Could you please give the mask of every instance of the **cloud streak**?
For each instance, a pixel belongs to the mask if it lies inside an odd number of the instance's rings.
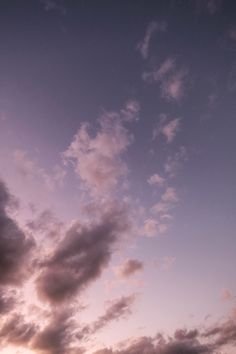
[[[167,23],[164,21],[160,22],[150,22],[146,30],[144,38],[138,44],[136,48],[140,53],[142,55],[143,59],[147,59],[149,55],[149,53],[150,43],[153,35],[157,32],[165,32],[167,28]]]

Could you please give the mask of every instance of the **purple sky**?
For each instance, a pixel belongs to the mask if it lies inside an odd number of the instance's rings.
[[[35,0],[27,1],[1,0],[0,6],[0,348],[2,354],[234,354],[236,349],[236,285],[235,281],[236,179],[236,122],[236,2],[232,0],[127,0],[123,1],[99,0]]]

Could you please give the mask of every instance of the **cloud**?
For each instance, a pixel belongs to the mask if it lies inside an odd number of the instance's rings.
[[[136,259],[129,259],[127,260],[115,269],[117,275],[121,278],[126,278],[131,276],[142,270],[143,270],[144,266],[143,262],[140,261]]]
[[[172,156],[168,156],[164,166],[165,171],[171,178],[176,176],[176,175],[180,169],[183,163],[183,162],[187,161],[188,157],[188,155],[185,147],[183,146],[181,146],[177,152]]]
[[[159,68],[155,68],[152,72],[144,72],[142,76],[143,80],[149,83],[151,83],[160,81],[160,82],[169,74],[174,71],[175,65],[175,60],[172,58],[167,58],[161,65]]]
[[[52,317],[49,322],[44,328],[37,332],[37,333],[33,339],[31,346],[33,350],[35,350],[41,353],[50,354],[56,354],[73,353],[74,349],[70,347],[73,340],[74,330],[74,323],[71,318],[71,311],[60,311],[55,313]]]
[[[152,72],[144,72],[142,76],[143,80],[149,84],[157,82],[159,84],[162,98],[168,101],[173,101],[180,102],[184,96],[186,91],[186,81],[188,73],[187,69],[183,68],[179,69],[176,68],[176,64],[175,59],[170,57],[165,60],[160,66],[159,68],[155,68]]]
[[[172,75],[162,81],[160,88],[161,88],[161,93],[162,97],[169,101],[175,101],[180,102],[180,101],[183,97],[185,93],[185,82],[187,75],[187,70],[179,70]]]
[[[140,231],[140,234],[145,236],[148,237],[152,237],[160,235],[166,232],[168,228],[168,224],[164,222],[162,222],[156,219],[152,218],[148,218],[144,220],[144,224]]]
[[[4,183],[0,179],[0,285],[15,285],[20,284],[27,274],[27,262],[29,257],[29,253],[32,248],[34,244],[33,239],[28,239],[24,233],[19,227],[15,221],[7,215],[7,208],[11,202],[12,198],[7,189]]]
[[[203,11],[207,12],[211,16],[216,14],[219,12],[220,12],[222,6],[223,0],[195,0],[195,3],[197,11]]]
[[[19,313],[15,313],[6,319],[2,326],[0,330],[0,343],[3,348],[7,344],[12,344],[21,346],[22,345],[27,345],[34,335],[36,333],[37,327],[33,324],[29,322],[25,322],[25,321],[24,317],[20,314]]]
[[[123,344],[118,345],[117,349],[107,348],[101,349],[93,354],[132,354],[137,353],[160,354],[211,354],[222,353],[226,351],[221,351],[224,347],[228,345],[232,347],[236,346],[236,321],[226,321],[217,326],[213,326],[210,328],[199,330],[201,329],[177,329],[173,336],[164,337],[162,334],[158,333],[153,337],[140,337],[128,340]]]
[[[140,103],[136,100],[129,100],[126,104],[124,108],[122,109],[121,110],[121,114],[122,120],[129,122],[135,121],[139,119],[140,105]]]
[[[213,343],[214,350],[217,350],[223,346],[227,345],[231,345],[236,346],[236,322],[233,320],[229,320],[219,325],[213,326],[210,328],[206,329],[204,333],[203,332],[203,337],[208,338],[210,338]]]
[[[106,310],[104,315],[100,316],[97,320],[93,322],[89,325],[84,326],[77,335],[78,339],[83,339],[92,335],[106,326],[112,321],[113,321],[125,318],[131,313],[131,308],[135,300],[136,296],[137,295],[133,294],[128,296],[123,296],[119,298],[112,301],[109,301],[109,305]]]
[[[142,55],[143,59],[147,59],[149,55],[149,51],[150,43],[152,37],[155,32],[162,32],[166,31],[167,25],[168,24],[164,21],[160,22],[150,22],[146,30],[145,35],[142,41],[139,42],[136,48],[140,53]]]
[[[99,221],[94,221],[89,224],[84,225],[79,222],[75,222],[66,233],[65,237],[58,243],[52,254],[44,262],[42,266],[42,270],[36,282],[38,293],[41,299],[45,299],[54,304],[60,303],[76,294],[77,292],[82,290],[93,280],[99,277],[104,268],[106,267],[110,259],[114,243],[122,233],[127,231],[130,226],[126,210],[121,207],[109,205],[110,210],[102,215]]]
[[[222,291],[221,298],[223,301],[229,301],[233,299],[234,297],[231,292],[227,289],[225,289]]]
[[[44,242],[51,241],[55,238],[59,239],[63,230],[63,223],[58,220],[52,212],[51,210],[47,209],[42,212],[33,219],[29,220],[26,224],[27,228],[33,233],[37,233],[38,237],[42,235]]]
[[[164,136],[167,142],[167,143],[171,143],[174,139],[177,133],[180,129],[180,123],[181,119],[180,118],[176,118],[171,120],[168,122],[167,123],[168,118],[167,115],[163,114],[160,114],[159,122],[158,123],[153,130],[153,139],[157,139],[161,133]]]
[[[2,316],[8,313],[13,309],[16,304],[16,300],[12,293],[8,291],[4,291],[3,289],[0,289],[0,316]]]
[[[156,185],[160,187],[163,187],[164,186],[166,182],[165,178],[161,177],[160,175],[156,173],[156,174],[151,175],[148,179],[147,182],[151,185]]]
[[[119,178],[127,174],[127,165],[121,160],[120,155],[125,152],[128,147],[131,143],[133,139],[126,128],[123,125],[119,115],[115,113],[105,113],[99,120],[99,129],[93,138],[90,134],[88,124],[84,123],[81,126],[67,150],[63,153],[63,157],[66,164],[69,160],[73,165],[75,172],[79,177],[82,182],[93,195],[103,195],[114,190],[118,183]],[[128,112],[131,112],[130,107]]]
[[[57,165],[54,166],[51,174],[47,173],[43,168],[39,167],[36,161],[30,159],[25,151],[18,149],[14,151],[13,156],[15,165],[20,174],[25,178],[30,180],[35,179],[42,182],[48,190],[53,191],[56,186],[62,186],[64,179],[66,175],[66,171],[61,166]]]
[[[64,3],[64,0],[41,0],[39,1],[43,4],[45,12],[46,11],[57,10],[61,12],[61,14],[65,15],[66,11]]]
[[[126,345],[119,349],[115,350],[105,348],[93,354],[132,354],[136,353],[159,354],[213,354],[211,347],[200,343],[198,339],[198,331],[194,331],[178,330],[173,337],[169,337],[167,339],[161,334],[157,334],[154,338],[150,337],[141,337],[130,340]]]

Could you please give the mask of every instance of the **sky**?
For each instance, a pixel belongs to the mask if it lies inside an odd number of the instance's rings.
[[[232,0],[76,0],[1,0],[0,5],[0,352],[4,354],[236,354],[236,285],[235,281],[236,179],[236,2]]]

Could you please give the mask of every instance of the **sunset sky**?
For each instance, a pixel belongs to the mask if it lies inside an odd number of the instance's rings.
[[[0,350],[3,354],[236,354],[236,185],[236,0],[0,0]]]

